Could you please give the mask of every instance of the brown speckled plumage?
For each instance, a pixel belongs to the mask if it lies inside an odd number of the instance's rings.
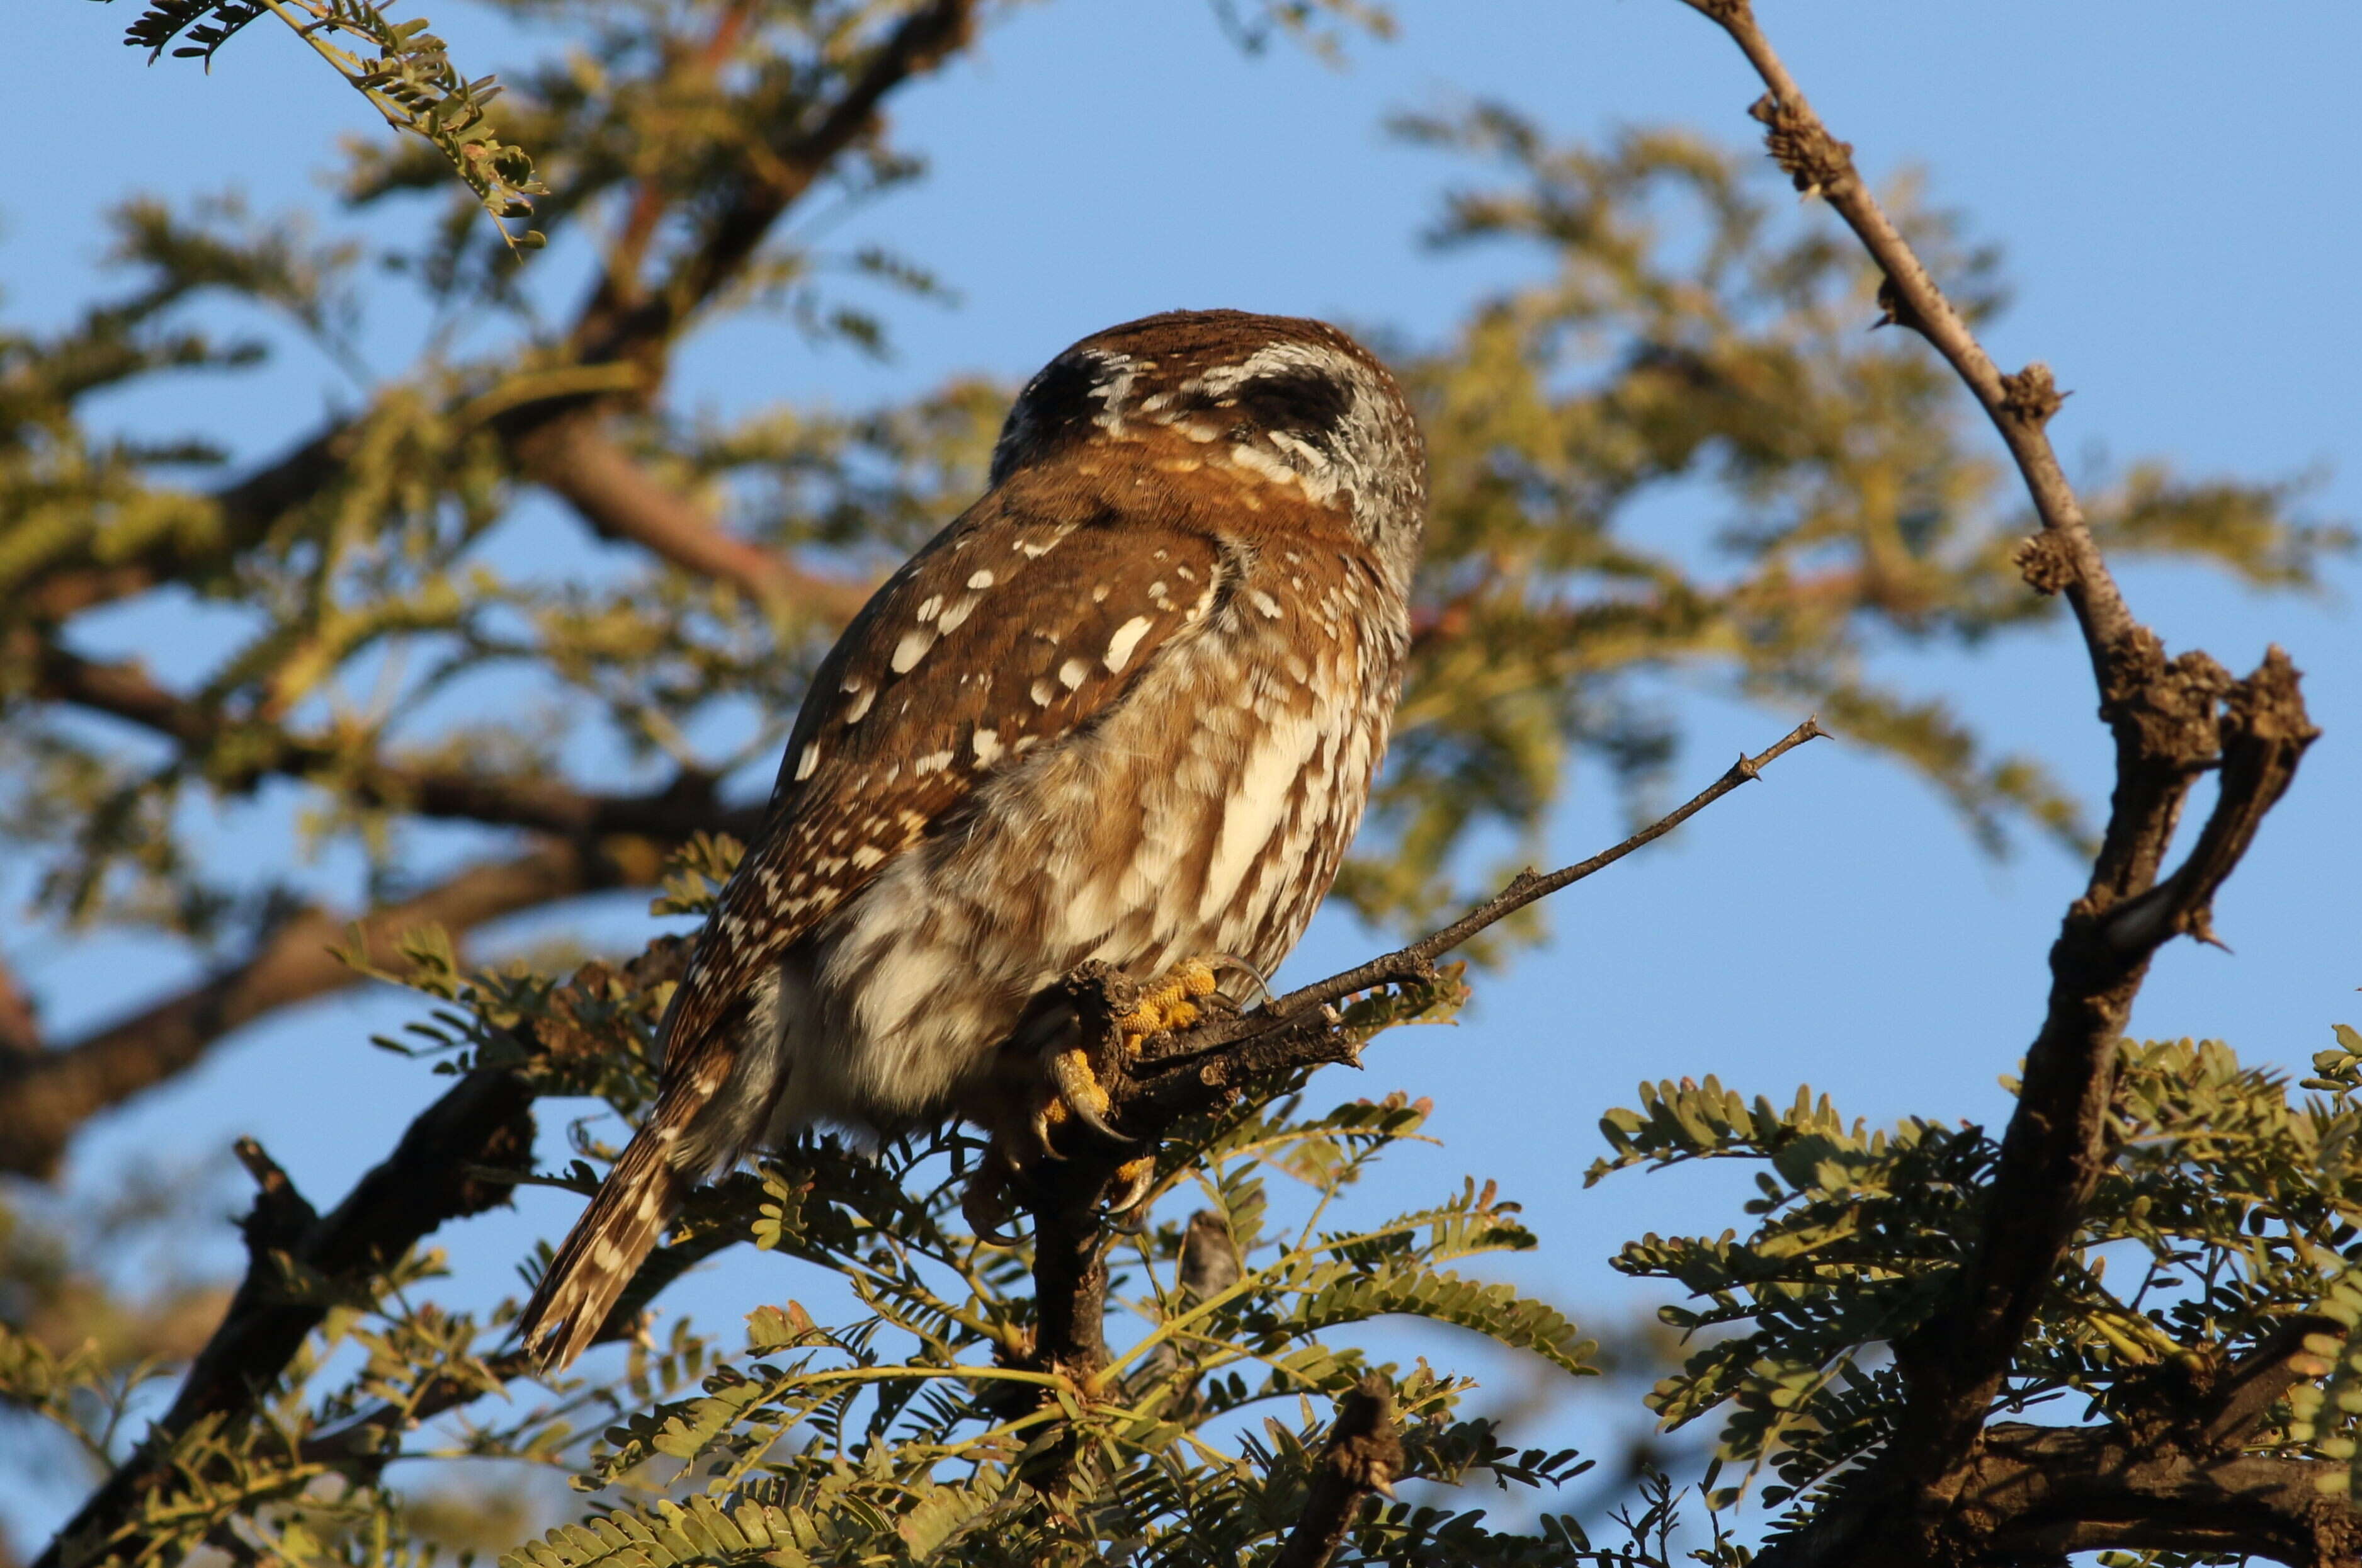
[[[1028,383],[1003,428],[988,493],[878,590],[819,669],[786,751],[766,827],[725,889],[660,1028],[666,1058],[657,1105],[568,1237],[524,1316],[524,1338],[559,1365],[586,1345],[693,1182],[813,1121],[877,1128],[953,1114],[984,1119],[989,1064],[1031,999],[1088,958],[1146,979],[1192,954],[1233,953],[1269,973],[1300,936],[1353,834],[1385,743],[1407,637],[1407,599],[1425,506],[1423,448],[1394,381],[1365,351],[1323,323],[1227,312],[1182,312],[1126,324],[1076,343]]]

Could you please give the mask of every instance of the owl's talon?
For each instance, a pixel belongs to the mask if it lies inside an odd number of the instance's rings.
[[[1197,999],[1215,995],[1220,986],[1215,959],[1194,957],[1186,959],[1156,981],[1142,988],[1132,1009],[1114,1021],[1129,1050],[1138,1050],[1138,1042],[1161,1032],[1182,1029],[1198,1021],[1202,1013]]]
[[[1023,1238],[1006,1227],[1013,1213],[1009,1198],[1010,1183],[1015,1170],[997,1142],[971,1177],[961,1200],[961,1214],[978,1241],[1002,1248],[1016,1245]]]
[[[1259,1005],[1276,999],[1266,977],[1250,961],[1234,954],[1220,953],[1206,955],[1203,961],[1218,977],[1226,973],[1242,976],[1252,983],[1251,999],[1244,998],[1230,998],[1228,991],[1219,992],[1242,1009],[1251,1005]]]
[[[1153,1155],[1142,1155],[1126,1163],[1116,1170],[1112,1180],[1121,1184],[1118,1196],[1106,1202],[1106,1210],[1111,1218],[1122,1217],[1139,1207],[1148,1195],[1155,1177],[1155,1161]]]
[[[1136,1141],[1116,1131],[1104,1118],[1109,1099],[1090,1067],[1087,1055],[1078,1049],[1059,1052],[1049,1058],[1049,1072],[1057,1091],[1055,1100],[1044,1105],[1043,1113],[1035,1118],[1036,1130],[1043,1137],[1045,1149],[1049,1149],[1048,1128],[1053,1107],[1061,1108],[1069,1115],[1101,1136],[1118,1144],[1131,1144]]]

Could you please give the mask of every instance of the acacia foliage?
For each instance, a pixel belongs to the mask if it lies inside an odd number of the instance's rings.
[[[116,1536],[83,1549],[167,1562],[206,1541],[307,1562],[407,1562],[434,1540],[384,1473],[396,1459],[502,1460],[573,1473],[590,1511],[504,1558],[518,1568],[606,1563],[1094,1562],[1120,1549],[1135,1562],[1231,1564],[1272,1547],[1300,1514],[1330,1403],[1373,1368],[1351,1336],[1376,1317],[1407,1317],[1480,1334],[1569,1378],[1587,1375],[1592,1345],[1557,1309],[1457,1267],[1485,1253],[1533,1246],[1514,1203],[1473,1180],[1411,1213],[1367,1215],[1353,1190],[1374,1159],[1418,1131],[1429,1108],[1397,1096],[1314,1110],[1298,1084],[1283,1084],[1184,1127],[1159,1154],[1156,1196],[1197,1207],[1190,1223],[1151,1223],[1113,1245],[1111,1365],[1088,1385],[1023,1365],[1032,1325],[1029,1247],[987,1244],[959,1220],[961,1176],[982,1144],[956,1131],[900,1140],[869,1155],[818,1135],[701,1193],[628,1303],[642,1308],[691,1262],[745,1244],[808,1264],[780,1276],[805,1296],[825,1270],[851,1315],[824,1325],[797,1300],[758,1306],[725,1342],[676,1317],[663,1338],[635,1342],[620,1375],[529,1381],[504,1345],[515,1298],[481,1319],[432,1304],[439,1256],[420,1251],[369,1280],[323,1280],[290,1264],[285,1288],[335,1297],[318,1342],[290,1367],[263,1422],[194,1427],[172,1450],[161,1485]],[[671,986],[669,938],[641,966],[587,966],[559,986],[525,969],[471,975],[433,940],[414,946],[408,971],[438,1005],[397,1044],[446,1071],[515,1070],[545,1095],[595,1093],[628,1121],[650,1103],[654,1027]],[[1420,1364],[1381,1366],[1411,1428],[1405,1478],[1546,1488],[1589,1468],[1572,1452],[1516,1449],[1469,1402],[1473,1382]],[[1399,1562],[1439,1550],[1468,1562],[1578,1561],[1581,1522],[1557,1518],[1537,1541],[1488,1530],[1480,1507],[1401,1502],[1366,1524],[1369,1549]],[[128,1392],[94,1365],[0,1329],[0,1396],[70,1427],[95,1450]],[[598,1120],[575,1123],[576,1162],[548,1181],[588,1195],[614,1150]],[[456,1388],[509,1397],[413,1435],[400,1419]],[[349,1441],[355,1430],[391,1431],[391,1443]]]
[[[2276,1070],[2246,1065],[2222,1042],[2125,1042],[2120,1053],[2109,1138],[2115,1154],[1993,1404],[1990,1418],[2049,1407],[2045,1418],[2143,1429],[2299,1318],[2321,1318],[2350,1331],[2312,1348],[2325,1378],[2301,1380],[2242,1442],[2240,1452],[2337,1462],[2324,1486],[2350,1496],[2362,1401],[2351,1397],[2362,1326],[2362,1033],[2343,1025],[2300,1085]],[[1716,1454],[1745,1478],[1762,1474],[1761,1502],[1787,1506],[1781,1525],[1800,1527],[1844,1475],[1892,1439],[1907,1391],[1891,1352],[1937,1311],[1993,1219],[1985,1197],[1999,1145],[1981,1126],[1915,1118],[1881,1130],[1844,1119],[1827,1099],[1801,1088],[1789,1107],[1742,1096],[1712,1078],[1642,1085],[1639,1107],[1610,1110],[1600,1124],[1612,1150],[1587,1172],[1588,1184],[1625,1170],[1727,1159],[1752,1166],[1751,1230],[1631,1241],[1612,1260],[1620,1273],[1677,1284],[1687,1305],[1663,1308],[1665,1320],[1700,1346],[1647,1400],[1669,1428],[1717,1415]]]

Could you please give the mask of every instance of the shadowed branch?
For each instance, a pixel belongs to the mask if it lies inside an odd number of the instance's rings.
[[[482,1166],[524,1171],[530,1165],[534,1132],[530,1090],[521,1078],[506,1073],[477,1073],[465,1077],[414,1120],[392,1155],[363,1176],[336,1210],[318,1217],[286,1176],[252,1140],[241,1140],[237,1154],[258,1184],[256,1201],[243,1226],[249,1259],[248,1269],[220,1326],[196,1357],[174,1402],[131,1458],[113,1474],[37,1561],[34,1568],[66,1568],[109,1557],[130,1559],[140,1555],[139,1520],[146,1497],[175,1474],[174,1452],[180,1439],[205,1421],[219,1437],[245,1421],[329,1309],[322,1289],[296,1289],[298,1273],[335,1285],[351,1285],[392,1264],[440,1224],[508,1202],[511,1186],[476,1175]]]

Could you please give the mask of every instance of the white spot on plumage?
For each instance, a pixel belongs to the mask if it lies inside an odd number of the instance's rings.
[[[1061,667],[1058,672],[1058,680],[1070,690],[1078,689],[1088,673],[1088,662],[1080,658],[1068,658]]]
[[[1135,616],[1120,626],[1109,641],[1103,661],[1109,673],[1120,672],[1151,626],[1151,619],[1145,616]]]
[[[890,659],[890,667],[895,673],[906,673],[917,665],[935,641],[936,635],[932,629],[921,628],[906,633],[897,644]]]
[[[977,595],[968,595],[956,602],[943,613],[938,623],[938,628],[941,633],[947,634],[955,630],[967,619],[981,601]]]
[[[1092,603],[1103,603],[1109,594],[1109,584],[1101,582],[1095,585],[1092,593]]]
[[[978,766],[988,766],[1001,755],[1004,749],[996,730],[979,727],[972,734],[972,743]]]
[[[947,767],[953,759],[955,754],[949,749],[923,755],[914,762],[912,769],[913,777],[923,777]]]
[[[1209,865],[1198,912],[1201,918],[1210,918],[1228,906],[1281,823],[1299,776],[1321,738],[1319,727],[1301,715],[1287,714],[1277,717],[1257,738],[1224,803],[1220,826]]]
[[[1265,617],[1275,620],[1281,619],[1282,612],[1278,602],[1262,589],[1249,589],[1247,596],[1251,603]]]
[[[872,687],[848,688],[853,693],[852,701],[845,707],[842,714],[842,722],[847,724],[857,723],[869,710],[875,700],[876,690]]]
[[[864,845],[855,849],[850,856],[851,865],[859,869],[869,869],[882,863],[886,857],[883,852],[873,845]]]
[[[995,574],[989,569],[979,569],[967,580],[966,585],[970,590],[981,591],[993,586],[996,580]]]
[[[943,595],[932,595],[921,604],[916,613],[916,619],[922,624],[933,620],[941,609],[944,602]]]
[[[1045,679],[1037,679],[1031,684],[1030,696],[1035,704],[1045,707],[1053,701],[1055,693],[1051,682]]]
[[[796,781],[801,781],[810,778],[814,771],[820,759],[820,748],[816,743],[808,743],[803,748],[800,756],[794,775]]]

